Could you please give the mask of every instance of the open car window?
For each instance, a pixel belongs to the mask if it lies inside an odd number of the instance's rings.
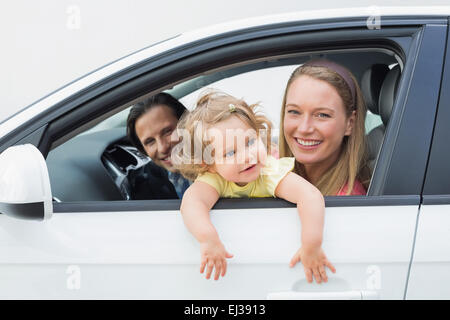
[[[49,152],[47,160],[55,197],[60,201],[93,201],[132,200],[133,196],[126,193],[142,191],[126,191],[130,186],[130,174],[141,175],[140,179],[145,179],[145,173],[138,171],[152,160],[141,154],[131,145],[126,136],[126,120],[132,104],[125,104],[113,115],[98,117],[102,121],[93,122],[90,127]],[[381,64],[392,67],[397,64],[396,55],[384,49],[371,48],[366,50],[338,50],[334,52],[320,52],[310,55],[279,57],[231,66],[225,66],[200,75],[179,83],[165,90],[185,105],[189,111],[193,109],[200,94],[207,88],[217,89],[252,103],[260,103],[263,112],[273,123],[273,141],[278,142],[280,111],[285,86],[290,75],[296,67],[313,56],[330,59],[344,65],[351,70],[361,85],[364,73],[375,64]],[[366,119],[366,135],[383,124],[380,115],[368,111]],[[382,144],[378,143],[374,152],[375,158]],[[148,199],[159,199],[150,195]],[[140,100],[136,98],[133,103]]]

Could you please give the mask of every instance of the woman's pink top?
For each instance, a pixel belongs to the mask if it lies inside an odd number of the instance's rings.
[[[366,195],[366,191],[363,185],[357,180],[355,180],[353,189],[350,195]],[[340,196],[345,196],[347,191],[347,184],[335,195]]]
[[[350,195],[366,195],[366,191],[363,185],[357,180],[355,180],[353,189]],[[271,154],[274,158],[278,159],[279,158],[278,147],[276,144],[272,143],[271,150]],[[338,196],[345,196],[347,191],[347,184],[335,195]]]

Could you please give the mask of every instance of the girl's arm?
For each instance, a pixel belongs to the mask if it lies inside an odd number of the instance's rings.
[[[227,269],[226,257],[231,259],[232,255],[226,251],[210,218],[210,211],[219,198],[219,194],[213,187],[206,183],[200,181],[196,181],[188,188],[184,194],[181,205],[180,210],[182,214],[184,222],[187,228],[200,243],[201,251],[201,264],[200,271],[202,274],[207,266],[206,279],[209,279],[214,268],[215,270],[215,275],[214,279],[218,281],[219,275],[224,276]]]
[[[324,221],[324,214],[325,208],[323,196],[317,188],[303,178],[296,174],[291,172],[289,172],[280,182],[275,190],[275,196],[282,198],[292,203],[296,203],[302,224],[302,244],[305,246],[321,246],[322,242]]]
[[[323,196],[317,188],[297,174],[290,172],[280,182],[275,190],[275,196],[297,204],[297,208],[301,222],[301,240],[302,246],[293,257],[290,265],[293,266],[301,260],[304,266],[306,276],[308,281],[312,282],[312,274],[320,284],[321,280],[327,281],[324,265],[328,266],[335,273],[335,268],[327,259],[321,248],[323,235],[325,205]]]

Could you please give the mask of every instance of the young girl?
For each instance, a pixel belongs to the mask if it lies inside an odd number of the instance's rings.
[[[182,153],[174,151],[172,156],[176,165],[185,177],[196,181],[185,191],[180,208],[186,227],[200,243],[201,253],[200,274],[207,268],[206,279],[209,279],[215,268],[215,281],[226,274],[227,266],[227,258],[234,256],[227,252],[211,222],[209,212],[220,197],[279,197],[296,204],[301,220],[301,247],[289,262],[292,268],[297,262],[302,261],[308,282],[312,282],[314,276],[317,282],[327,281],[325,265],[335,272],[335,268],[327,259],[321,247],[324,221],[324,200],[322,194],[311,184],[296,174],[291,172],[294,166],[295,158],[286,158],[276,159],[268,154],[271,124],[267,118],[256,112],[257,105],[248,105],[243,101],[226,94],[218,92],[210,92],[200,98],[195,109],[181,118],[178,124],[177,131],[182,140],[180,144]]]

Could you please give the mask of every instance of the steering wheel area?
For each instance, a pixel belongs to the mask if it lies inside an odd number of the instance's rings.
[[[167,199],[177,199],[178,197],[174,187],[170,181],[166,170],[153,163],[150,158],[138,151],[135,147],[123,142],[116,142],[107,147],[100,158],[102,162],[112,180],[125,200],[144,200]]]

